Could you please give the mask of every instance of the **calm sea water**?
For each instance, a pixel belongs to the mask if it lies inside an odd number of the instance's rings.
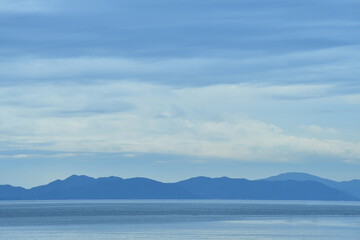
[[[13,240],[17,239],[36,240],[73,240],[163,239],[229,239],[264,240],[360,240],[360,203],[354,202],[320,202],[298,201],[229,201],[203,200],[195,201],[149,200],[95,200],[84,201],[0,201],[0,239]]]

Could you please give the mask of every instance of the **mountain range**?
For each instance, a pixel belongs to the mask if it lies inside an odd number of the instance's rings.
[[[256,180],[252,180],[223,177],[219,178],[197,177],[173,183],[164,183],[150,179],[144,178],[135,178],[125,179],[118,177],[112,177],[94,178],[86,176],[73,175],[63,180],[57,180],[45,185],[40,186],[29,189],[7,185],[0,185],[0,200],[35,200],[70,199],[235,199],[258,200],[317,200],[340,201],[360,201],[360,180],[356,180],[339,182],[304,173],[286,173],[264,179]]]

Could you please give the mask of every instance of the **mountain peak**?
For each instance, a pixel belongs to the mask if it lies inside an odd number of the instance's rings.
[[[94,178],[84,175],[79,175],[73,174],[75,175],[72,175],[66,178],[65,180],[69,180],[82,179],[94,179]]]
[[[284,173],[274,176],[273,176],[262,180],[275,181],[283,181],[287,180],[302,181],[316,181],[324,183],[327,182],[325,183],[336,182],[331,180],[315,176],[307,173],[299,172],[287,172],[289,173]]]

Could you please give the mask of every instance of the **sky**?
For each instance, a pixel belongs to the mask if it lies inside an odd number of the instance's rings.
[[[305,172],[336,180],[360,179],[360,2],[356,0],[194,0],[105,0],[0,0],[0,183],[28,187],[44,184],[56,179],[63,179],[73,174],[87,175],[95,177],[116,176],[125,178],[136,177],[147,177],[166,182],[172,182],[196,176],[259,179],[285,172]]]

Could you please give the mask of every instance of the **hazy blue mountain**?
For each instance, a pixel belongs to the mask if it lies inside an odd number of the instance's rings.
[[[27,190],[23,188],[19,187],[14,187],[10,185],[0,185],[0,200],[4,200],[21,199],[27,199]]]
[[[45,185],[28,189],[14,187],[7,185],[0,186],[0,199],[4,200],[15,199],[244,199],[279,200],[360,200],[348,193],[316,181],[310,181],[300,178],[297,180],[276,180],[276,177],[271,180],[260,180],[252,181],[245,179],[234,179],[225,177],[219,178],[198,177],[174,183],[165,183],[145,178],[136,178],[124,179],[117,177],[95,178],[74,175],[64,180],[57,180]],[[350,182],[356,186],[357,182]]]
[[[186,192],[178,187],[168,184],[145,178],[138,178],[124,179],[116,177],[100,178],[96,179],[85,176],[78,176],[74,175],[62,181],[58,180],[47,185],[29,189],[30,196],[35,199],[161,199],[192,198],[191,194]]]
[[[336,185],[334,187],[341,190],[351,194],[351,195],[355,196],[360,199],[360,180],[352,180],[350,181],[344,181],[340,182]]]
[[[203,198],[220,199],[251,199],[274,200],[352,200],[356,199],[351,195],[317,182],[311,181],[294,181],[290,180],[284,181],[267,181],[263,180],[257,181],[250,181],[246,179],[233,179],[225,177],[217,178],[198,177],[175,183],[178,185],[192,192],[199,194],[199,197]]]
[[[339,182],[323,178],[318,177],[310,174],[297,172],[292,172],[288,173],[285,173],[275,176],[270,177],[263,180],[274,181],[283,181],[287,180],[304,181],[313,181],[321,183],[333,188],[346,192],[358,198],[360,198],[360,180],[356,180],[346,181]]]

